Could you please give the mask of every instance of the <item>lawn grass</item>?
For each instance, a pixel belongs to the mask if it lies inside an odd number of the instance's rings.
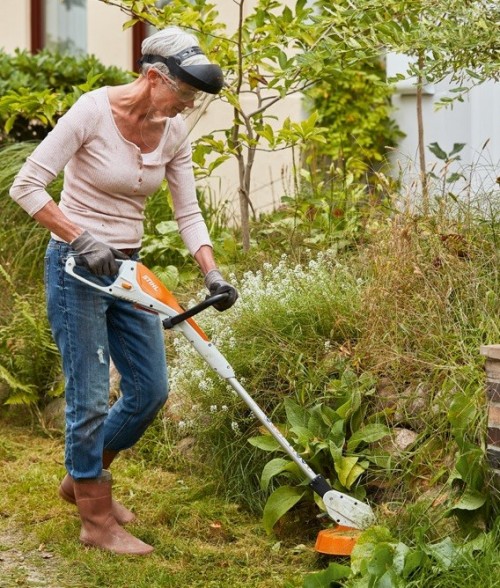
[[[266,535],[259,520],[242,511],[238,505],[225,502],[214,494],[212,484],[189,472],[173,472],[146,464],[136,453],[128,452],[113,464],[115,479],[114,494],[137,513],[137,521],[129,529],[139,537],[155,546],[155,551],[150,557],[138,558],[118,556],[80,545],[78,538],[80,525],[75,508],[61,501],[57,494],[58,483],[63,474],[63,440],[59,437],[50,438],[42,432],[20,424],[13,424],[9,411],[2,409],[0,416],[1,437],[0,444],[0,587],[7,588],[18,586],[48,586],[52,588],[88,588],[107,587],[122,588],[185,587],[300,587],[305,573],[323,567],[312,545],[303,546],[300,527],[283,542]],[[12,559],[17,560],[17,565],[8,565]]]

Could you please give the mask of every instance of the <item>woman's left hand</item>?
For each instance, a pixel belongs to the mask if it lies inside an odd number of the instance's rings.
[[[223,311],[229,309],[236,301],[239,295],[237,291],[234,287],[224,280],[224,279],[218,269],[213,269],[206,274],[205,279],[205,284],[209,291],[211,296],[214,296],[220,294],[227,294],[227,298],[213,305],[216,310]]]

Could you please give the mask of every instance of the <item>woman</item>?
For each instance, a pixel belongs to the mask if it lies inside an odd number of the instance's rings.
[[[76,504],[82,521],[81,542],[120,554],[147,554],[154,550],[121,527],[135,516],[111,497],[111,476],[107,470],[117,453],[136,444],[165,402],[168,394],[167,371],[162,327],[159,317],[135,308],[132,304],[109,297],[69,276],[63,269],[70,254],[103,285],[111,283],[118,268],[116,259],[138,258],[143,232],[144,200],[167,179],[173,200],[176,218],[183,241],[199,265],[211,294],[228,293],[227,300],[215,306],[222,311],[236,302],[238,292],[223,279],[215,264],[210,238],[197,201],[187,130],[180,113],[193,106],[198,92],[219,93],[223,85],[222,71],[204,56],[195,37],[173,26],[151,36],[142,43],[141,75],[131,83],[115,87],[104,87],[83,95],[28,158],[15,180],[10,195],[35,219],[52,232],[44,263],[48,315],[54,337],[61,353],[65,378],[66,414],[65,466],[68,472],[58,491],[63,499]],[[108,410],[110,357],[121,375],[121,398]],[[65,173],[63,189],[58,207],[46,191],[46,187],[64,167]]]

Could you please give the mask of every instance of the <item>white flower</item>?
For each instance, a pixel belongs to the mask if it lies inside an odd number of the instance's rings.
[[[210,408],[210,412],[213,413],[217,412],[217,405],[211,405]]]
[[[233,421],[232,423],[231,421],[231,428],[237,435],[240,431],[238,423]]]

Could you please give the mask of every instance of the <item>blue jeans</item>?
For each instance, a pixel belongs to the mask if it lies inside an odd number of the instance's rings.
[[[168,393],[167,369],[163,330],[159,316],[136,308],[132,303],[115,298],[80,282],[65,272],[64,266],[68,256],[74,253],[68,244],[51,240],[48,246],[45,259],[45,281],[48,316],[53,336],[61,354],[65,381],[66,417],[66,436],[65,463],[68,473],[75,479],[97,478],[102,472],[102,449],[118,451],[132,447],[144,433],[166,401]],[[109,379],[110,357],[121,376],[121,396],[109,409]],[[78,266],[78,272],[104,286],[114,281],[110,276],[98,277]]]

